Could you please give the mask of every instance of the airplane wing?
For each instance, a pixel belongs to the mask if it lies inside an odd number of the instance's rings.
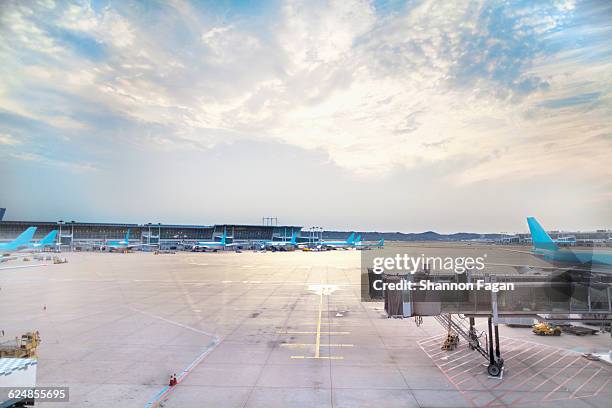
[[[202,244],[196,244],[192,246],[194,247],[192,248],[206,249],[215,248],[219,248],[221,247],[216,245]]]
[[[124,248],[130,248],[146,246],[157,246],[160,244],[151,244],[141,243],[139,244],[134,244],[128,245]]]

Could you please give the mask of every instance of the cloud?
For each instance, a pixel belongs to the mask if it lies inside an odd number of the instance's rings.
[[[571,96],[564,98],[548,100],[541,103],[541,106],[548,108],[554,109],[558,109],[568,107],[572,107],[578,105],[589,104],[593,103],[598,100],[601,92],[592,92],[590,93],[580,94]]]
[[[16,138],[9,134],[4,134],[0,133],[0,145],[12,146],[16,146],[21,144],[21,141],[17,140]]]
[[[33,162],[46,166],[56,166],[64,168],[74,172],[85,172],[96,171],[98,170],[93,164],[89,163],[65,161],[47,157],[36,153],[13,153],[9,155],[16,159],[24,161]]]
[[[612,175],[606,159],[608,142],[594,136],[611,133],[610,114],[612,56],[608,48],[612,28],[603,16],[610,15],[610,5],[583,1],[506,3],[461,1],[454,2],[420,1],[385,6],[364,1],[287,1],[254,14],[235,5],[222,10],[176,0],[166,4],[128,2],[49,4],[13,2],[2,7],[0,36],[5,39],[1,48],[0,109],[61,129],[71,149],[108,148],[111,152],[126,144],[147,149],[210,149],[224,144],[242,142],[276,142],[326,154],[331,162],[363,180],[389,177],[397,168],[417,169],[434,164],[464,163],[457,167],[447,167],[447,179],[459,186],[491,180],[522,180],[538,175],[565,174],[567,167],[585,182]]]

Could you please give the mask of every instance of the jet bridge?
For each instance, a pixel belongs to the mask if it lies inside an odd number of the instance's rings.
[[[499,346],[498,324],[511,323],[518,318],[528,317],[559,322],[575,320],[608,324],[612,321],[612,276],[587,274],[569,270],[545,275],[502,275],[490,273],[440,274],[421,272],[412,275],[384,274],[375,276],[369,271],[369,292],[371,297],[382,294],[372,284],[376,278],[387,284],[405,283],[400,290],[391,290],[388,284],[382,292],[385,302],[385,309],[389,317],[434,316],[444,327],[456,332],[466,340],[470,348],[479,352],[489,361],[488,372],[492,377],[502,375],[503,360]],[[484,348],[481,343],[474,326],[476,318],[487,318],[488,331]],[[495,285],[512,289],[496,291],[490,290]],[[461,315],[463,319],[452,319],[452,314]],[[488,283],[488,289],[475,289]],[[406,288],[406,282],[411,282],[411,288]],[[465,324],[465,320],[469,320],[469,326]]]

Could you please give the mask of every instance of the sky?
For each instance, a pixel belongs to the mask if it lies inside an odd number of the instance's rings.
[[[261,223],[262,216],[277,216],[279,223],[347,230],[473,232],[526,232],[525,216],[535,216],[549,229],[579,229],[612,228],[612,5],[607,1],[317,1],[82,1],[2,1],[0,11],[0,207],[8,207],[5,219],[188,223]]]

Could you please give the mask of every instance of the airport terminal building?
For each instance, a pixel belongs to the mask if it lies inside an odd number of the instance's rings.
[[[608,230],[596,230],[598,231],[576,232],[546,231],[550,237],[560,246],[574,246],[587,247],[610,246],[612,245],[612,231]],[[512,245],[532,245],[531,234],[527,233],[522,233],[512,236],[504,237],[499,240],[499,244]]]
[[[247,247],[252,244],[266,240],[281,240],[291,236],[295,231],[300,237],[302,226],[221,224],[217,225],[180,225],[155,223],[140,224],[118,223],[93,223],[69,221],[45,222],[19,221],[0,221],[0,241],[9,241],[31,226],[38,227],[34,239],[38,240],[53,230],[58,230],[62,245],[62,249],[83,250],[98,249],[104,246],[106,241],[123,239],[129,230],[130,234],[129,239],[130,243],[159,244],[160,249],[182,249],[191,247],[196,241],[219,241],[221,236],[226,232],[228,243],[234,243],[243,244]]]

